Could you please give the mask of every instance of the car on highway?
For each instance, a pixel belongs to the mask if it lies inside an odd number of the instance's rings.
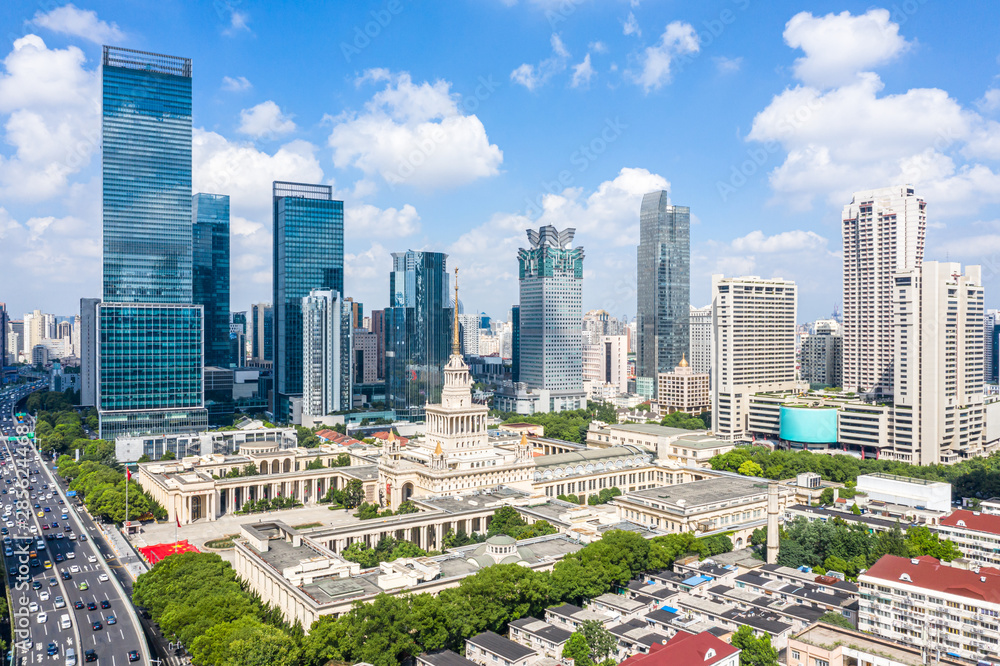
[[[77,600],[79,601],[74,602],[74,608],[80,610],[84,609],[85,607],[85,603],[81,600]]]
[[[85,662],[92,662],[98,660],[98,656],[95,650],[87,650],[85,653]]]
[[[109,609],[111,606],[111,602],[107,599],[103,599],[100,603],[102,609]]]
[[[78,590],[85,591],[90,588],[89,587],[88,583],[86,581],[82,581],[78,586]]]
[[[88,602],[87,605],[87,610],[89,611],[93,611],[97,609],[97,604],[94,602]]]
[[[102,623],[98,621],[94,621],[92,625],[93,631],[97,631],[102,629],[103,627]]]
[[[61,576],[64,580],[68,580],[72,579],[72,578],[71,574],[67,571],[62,571]]]
[[[107,574],[103,573],[101,573],[98,577],[99,582],[108,582],[109,578]]]
[[[37,623],[42,624],[44,624],[47,620],[47,613],[43,612],[37,615],[36,619]]]
[[[49,579],[49,586],[53,587],[58,585],[57,579],[53,577]]]
[[[137,650],[132,650],[127,653],[128,661],[131,662],[135,662],[139,661],[139,654]]]
[[[72,573],[80,573],[81,569],[78,565],[72,565],[68,570]]]
[[[47,601],[50,599],[50,595],[48,591],[47,590],[43,590],[39,595],[39,600],[45,602],[43,601]]]
[[[29,605],[29,613],[37,613],[39,610],[39,604],[36,602],[30,602]]]
[[[97,557],[93,555],[89,555],[91,556],[88,556],[88,562],[92,563],[96,563],[97,561]],[[12,575],[16,574],[16,568],[12,573]]]
[[[49,643],[47,647],[47,655],[52,656],[57,655],[58,649],[55,643]]]
[[[55,608],[58,609],[65,608],[66,604],[65,599],[61,596],[57,596],[55,599]]]
[[[106,621],[108,625],[113,625],[117,623],[117,618],[113,615],[109,615],[106,617]]]

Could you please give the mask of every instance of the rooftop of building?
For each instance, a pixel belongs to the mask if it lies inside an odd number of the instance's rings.
[[[486,631],[467,639],[467,643],[474,645],[486,651],[510,661],[518,661],[527,657],[537,654],[537,651],[503,637],[491,631]]]
[[[417,659],[421,662],[434,666],[479,666],[475,663],[450,650],[442,650],[435,652],[422,654]]]
[[[649,488],[625,494],[622,499],[637,501],[647,504],[661,504],[665,507],[689,509],[693,507],[703,507],[755,496],[766,496],[768,491],[767,481],[756,481],[748,478],[730,477],[720,477],[682,484]]]
[[[950,487],[950,483],[944,482],[898,475],[881,472],[875,472],[870,474],[860,475],[857,479],[859,483],[863,479],[879,479],[925,486]]]
[[[621,458],[627,458],[637,456],[650,456],[649,452],[633,445],[624,445],[598,449],[588,449],[557,454],[535,457],[536,469],[599,462]]]
[[[988,514],[966,510],[955,510],[950,514],[941,518],[939,523],[943,526],[952,527],[958,527],[974,531],[1000,535],[1000,515]]]
[[[872,635],[824,623],[817,623],[810,626],[790,639],[826,650],[832,651],[838,646],[853,649],[866,654],[882,657],[907,666],[923,666],[925,662],[919,646],[909,646],[876,637]],[[938,663],[949,666],[966,666],[967,662],[952,658],[944,654],[938,654]]]
[[[912,559],[889,555],[885,555],[863,574],[862,578],[871,578],[890,582],[895,586],[901,584],[977,600],[993,604],[1000,604],[1000,569],[984,567],[976,571],[949,566],[930,556],[924,556]]]
[[[532,497],[530,493],[505,486],[496,487],[470,493],[466,495],[427,497],[416,500],[419,504],[448,513],[458,513],[469,511],[481,510],[485,507],[498,506],[514,500],[528,500]],[[539,501],[544,504],[544,499]]]
[[[674,443],[674,445],[695,449],[708,449],[724,447],[728,447],[732,448],[735,445],[731,442],[720,440],[708,433],[701,433],[696,431],[693,433],[679,437]]]
[[[692,634],[680,631],[665,644],[652,645],[647,654],[637,654],[623,661],[620,666],[671,666],[683,664],[701,664],[710,666],[739,652],[739,649],[723,641],[711,633],[707,632]]]
[[[884,519],[864,514],[860,515],[855,515],[848,511],[839,511],[818,507],[814,507],[807,505],[799,504],[786,507],[786,510],[801,512],[828,518],[838,518],[849,523],[855,522],[864,524],[881,529],[891,529],[899,524],[899,521]],[[900,526],[905,529],[905,524]]]
[[[692,432],[699,432],[680,428],[676,428],[646,423],[648,424],[610,424],[605,427],[610,430],[618,430],[640,434],[668,437],[675,437],[694,434]]]
[[[509,623],[509,626],[514,627],[546,639],[558,644],[569,640],[571,632],[565,629],[552,625],[545,621],[532,617],[524,617]]]

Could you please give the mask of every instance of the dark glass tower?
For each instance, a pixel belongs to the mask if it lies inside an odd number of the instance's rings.
[[[303,351],[301,301],[313,290],[332,290],[343,294],[344,223],[343,202],[333,199],[332,186],[275,181],[273,185],[273,303],[275,310],[275,344],[274,367],[276,382],[274,412],[278,420],[287,421],[290,415],[289,398],[302,396]]]
[[[274,361],[274,310],[270,304],[252,304],[251,309],[251,357],[255,362],[268,361]]]
[[[193,257],[193,302],[204,307],[204,327],[205,365],[226,368],[230,366],[230,206],[229,197],[224,195],[197,193],[192,199]]]
[[[690,208],[671,205],[667,190],[644,194],[640,212],[640,238],[637,261],[637,376],[652,379],[655,387],[658,373],[672,371],[689,351],[690,341]]]
[[[521,382],[520,377],[520,307],[516,305],[511,307],[512,331],[511,347],[512,365],[512,382]]]
[[[190,431],[207,426],[207,413],[203,406],[203,308],[193,303],[192,265],[191,130],[191,60],[106,46],[103,52],[102,172],[103,192],[103,302],[97,306],[97,401],[101,437]]]
[[[427,403],[440,403],[443,383],[443,368],[449,358],[452,329],[452,308],[446,262],[447,254],[432,252],[408,251],[404,253],[393,253],[393,270],[390,274],[390,307],[385,310],[385,362],[387,407],[396,410],[398,418],[416,421],[424,419],[424,408]]]

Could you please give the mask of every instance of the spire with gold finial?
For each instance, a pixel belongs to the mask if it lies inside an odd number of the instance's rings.
[[[682,353],[682,360],[679,365],[679,367],[687,367],[690,365],[689,364],[686,360],[686,354]]]
[[[460,355],[460,343],[458,317],[458,269],[456,266],[454,270],[455,276],[455,284],[454,289],[455,293],[453,319],[453,344],[452,355]]]
[[[440,456],[443,453],[442,448],[440,441],[438,441],[434,452],[434,455]]]

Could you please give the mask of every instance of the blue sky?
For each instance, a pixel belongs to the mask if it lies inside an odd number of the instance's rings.
[[[840,214],[852,191],[910,181],[930,205],[926,258],[983,264],[988,296],[1000,281],[1000,68],[1000,5],[910,1],[881,6],[863,2],[813,2],[601,0],[396,0],[367,3],[140,0],[61,3],[8,0],[0,8],[0,252],[0,296],[15,317],[36,307],[62,315],[77,312],[79,297],[100,295],[99,55],[101,43],[189,57],[194,61],[194,180],[196,190],[231,194],[233,215],[233,310],[271,299],[270,181],[277,179],[332,183],[346,205],[346,292],[372,309],[387,305],[389,253],[413,248],[446,251],[460,271],[465,308],[501,317],[517,301],[516,254],[530,225],[574,226],[585,253],[584,307],[634,315],[639,202],[643,192],[668,187],[673,202],[692,209],[692,303],[707,304],[711,274],[780,276],[800,282],[800,321],[827,315],[840,300]]]

